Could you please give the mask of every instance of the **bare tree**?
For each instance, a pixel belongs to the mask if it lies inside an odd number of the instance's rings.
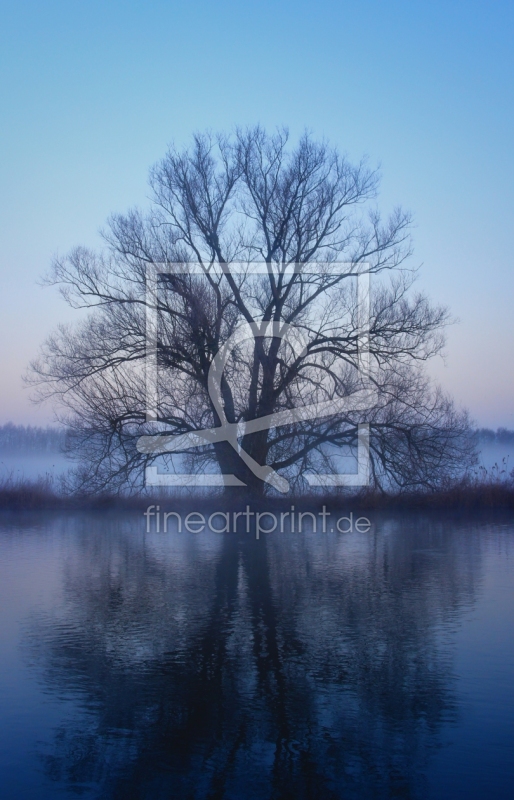
[[[372,478],[377,487],[432,487],[454,475],[473,459],[467,416],[425,378],[423,363],[441,350],[448,312],[410,291],[414,275],[403,263],[410,254],[409,215],[397,208],[385,222],[369,204],[376,196],[379,176],[363,162],[355,165],[334,149],[306,134],[292,147],[284,129],[270,136],[259,127],[226,135],[197,134],[181,153],[174,148],[151,170],[152,206],[146,216],[137,210],[112,217],[104,234],[106,249],[99,254],[80,248],[54,263],[51,278],[72,306],[92,309],[89,317],[74,328],[62,327],[45,344],[31,374],[41,397],[58,396],[82,463],[79,474],[83,489],[141,487],[145,467],[155,464],[172,436],[184,435],[184,448],[176,447],[188,469],[197,472],[215,468],[257,493],[267,486],[301,485],[304,474],[333,471],[336,452],[355,445],[358,423],[369,422]],[[361,409],[343,403],[362,387],[359,351],[361,328],[355,276],[373,275],[368,331],[369,369],[366,380],[374,386],[374,402]],[[149,419],[145,389],[147,277],[153,269],[156,275],[158,398]],[[315,404],[323,411],[313,420],[282,414],[283,424],[260,428],[255,420]],[[223,425],[238,427],[238,440],[202,440],[192,448],[190,434]],[[210,384],[218,355],[226,347],[216,398]],[[233,339],[243,323],[252,334],[250,339]],[[147,445],[141,453],[136,444],[142,435]],[[257,263],[264,265],[264,274],[251,269]]]

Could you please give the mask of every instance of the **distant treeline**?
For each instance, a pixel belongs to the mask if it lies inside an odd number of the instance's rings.
[[[0,426],[0,451],[5,452],[24,452],[28,453],[47,452],[53,452],[60,451],[65,443],[66,437],[66,430],[49,426],[45,427],[17,425],[10,423]]]
[[[55,452],[61,450],[66,441],[67,431],[63,428],[16,425],[8,423],[0,427],[0,452]],[[496,431],[488,428],[478,428],[476,434],[480,443],[514,444],[514,431],[500,426]]]
[[[486,428],[477,429],[477,435],[480,442],[483,443],[514,444],[514,431],[501,427],[496,430],[496,431]]]

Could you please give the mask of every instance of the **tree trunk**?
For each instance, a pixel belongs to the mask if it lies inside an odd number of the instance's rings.
[[[230,498],[263,498],[265,490],[265,483],[253,473],[228,442],[221,442],[215,445],[215,451],[221,473],[227,475],[233,475],[245,485],[242,486],[225,486],[224,495]],[[259,463],[265,464],[265,459],[259,461],[251,451],[247,451]]]

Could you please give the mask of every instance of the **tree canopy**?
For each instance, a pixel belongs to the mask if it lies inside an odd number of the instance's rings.
[[[71,327],[62,325],[46,342],[31,374],[41,397],[56,396],[80,461],[77,478],[82,488],[141,488],[146,468],[161,462],[168,443],[174,441],[168,465],[197,474],[220,472],[254,492],[305,486],[306,476],[336,472],[338,454],[356,445],[359,424],[369,425],[370,480],[376,487],[403,489],[436,486],[459,473],[474,458],[467,415],[427,378],[423,364],[442,349],[449,312],[411,289],[416,272],[408,268],[410,215],[397,208],[384,220],[375,207],[379,176],[364,160],[355,165],[336,149],[306,133],[294,144],[285,129],[271,134],[258,127],[227,135],[197,134],[183,151],[173,147],[151,171],[152,207],[112,216],[104,233],[105,247],[101,253],[79,247],[53,265],[51,278],[72,306],[91,309],[88,318]],[[155,276],[152,304],[157,320],[153,336],[158,377],[154,401],[149,411],[145,366],[148,354],[149,275]],[[363,325],[357,283],[363,274],[371,279],[365,330],[366,374],[362,370]],[[221,424],[232,426],[233,442],[211,438],[190,446],[196,432],[217,429]],[[373,388],[373,402],[352,404],[364,384]],[[304,419],[293,411],[307,406],[321,409],[315,418]],[[261,418],[281,421],[259,428]],[[249,336],[236,336],[245,325]]]

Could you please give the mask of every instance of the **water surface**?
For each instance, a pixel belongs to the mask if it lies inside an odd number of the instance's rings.
[[[0,531],[0,796],[6,800],[61,798],[275,798],[510,798],[514,796],[514,525],[504,523],[373,515],[370,533],[272,533],[257,540],[250,534],[147,533],[141,514],[5,518]]]

